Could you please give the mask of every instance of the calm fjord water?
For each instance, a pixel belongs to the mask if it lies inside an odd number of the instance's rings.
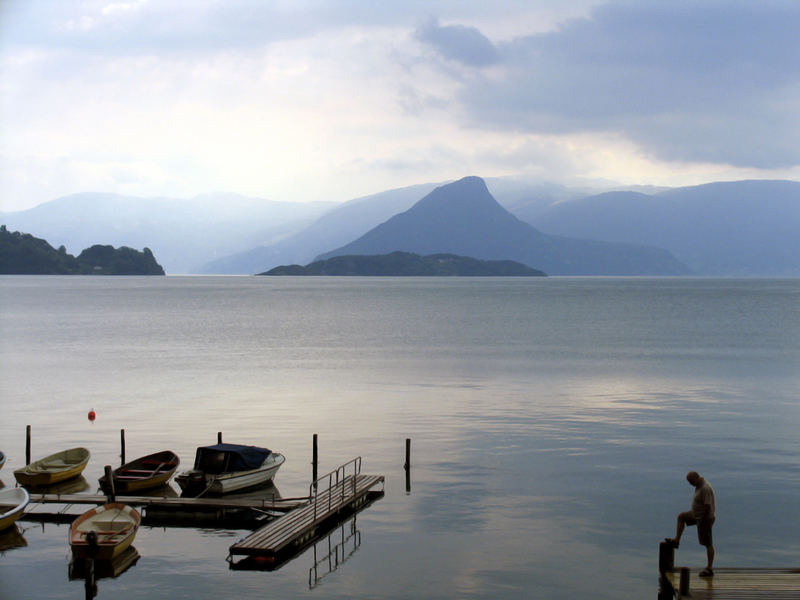
[[[78,444],[90,448],[93,457],[85,473],[92,491],[104,464],[118,464],[119,429],[126,428],[128,458],[170,448],[189,466],[196,446],[214,442],[220,430],[227,441],[267,446],[288,456],[275,482],[284,497],[308,492],[312,433],[319,433],[322,472],[360,454],[365,472],[386,474],[386,496],[357,516],[360,544],[345,563],[310,590],[311,550],[275,572],[232,572],[225,561],[228,546],[245,532],[194,528],[141,528],[135,544],[142,558],[120,578],[100,581],[99,598],[604,598],[655,598],[658,541],[673,533],[675,513],[688,507],[691,491],[683,476],[691,468],[706,475],[717,491],[716,559],[719,566],[798,566],[800,554],[800,280],[551,278],[543,279],[437,279],[194,277],[138,278],[0,277],[0,448],[9,456],[0,480],[14,486],[12,471],[24,463],[25,425],[32,425],[34,458]],[[21,521],[27,545],[0,555],[0,598],[83,598],[82,582],[68,581],[67,526]],[[677,563],[702,567],[704,556],[690,531],[677,555]],[[406,495],[403,467],[404,438],[413,438],[412,492]],[[99,417],[92,425],[85,416],[92,407]]]

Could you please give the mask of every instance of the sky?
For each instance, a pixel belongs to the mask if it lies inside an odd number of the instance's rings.
[[[364,0],[0,0],[0,211],[20,210],[69,194],[90,191],[152,197],[189,197],[214,191],[282,201],[341,201],[397,187],[474,175],[571,184],[604,180],[629,185],[677,186],[740,178],[800,180],[800,2],[761,0],[684,1],[506,0],[415,0],[379,2]]]

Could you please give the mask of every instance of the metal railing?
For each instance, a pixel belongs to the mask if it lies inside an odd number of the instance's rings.
[[[348,497],[356,495],[356,480],[361,471],[361,457],[359,456],[340,466],[336,469],[318,478],[309,485],[309,501],[314,507],[314,517],[316,521],[320,496],[327,494],[327,510],[332,509],[334,497],[340,498],[343,504]],[[345,479],[352,473],[350,485],[345,485]]]

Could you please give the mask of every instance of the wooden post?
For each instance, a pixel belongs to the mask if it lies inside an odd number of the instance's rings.
[[[26,466],[31,463],[31,425],[27,425],[26,428],[26,455],[25,453],[26,459]]]
[[[411,452],[411,439],[406,437],[405,444],[405,464],[404,462],[405,477],[406,493],[410,495],[411,489],[411,479],[410,472],[411,464],[410,460]]]
[[[121,461],[121,466],[125,464],[126,460],[126,451],[125,432],[124,428],[120,430],[121,455],[120,453]]]
[[[221,431],[217,433],[217,442],[218,444],[222,444],[222,433]]]
[[[689,595],[690,581],[690,572],[688,567],[681,567],[680,571],[679,590],[681,597]]]
[[[668,542],[662,541],[659,545],[659,571],[661,574],[674,570],[674,546]]]
[[[108,495],[107,493],[108,502],[115,502],[115,488],[114,484],[112,467],[110,465],[106,465],[104,468],[105,475],[108,486]]]
[[[312,482],[315,484],[318,477],[318,434],[314,433],[313,435],[312,450]]]
[[[658,562],[659,576],[659,585],[658,600],[673,600],[675,596],[675,591],[671,583],[667,578],[667,572],[674,571],[674,546],[666,541],[662,541],[659,545],[659,557]]]

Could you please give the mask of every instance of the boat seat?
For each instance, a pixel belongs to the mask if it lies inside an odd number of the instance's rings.
[[[94,521],[90,530],[95,530],[99,534],[103,533],[106,534],[117,533],[130,527],[130,523],[125,521]],[[86,530],[87,534],[89,530]]]

